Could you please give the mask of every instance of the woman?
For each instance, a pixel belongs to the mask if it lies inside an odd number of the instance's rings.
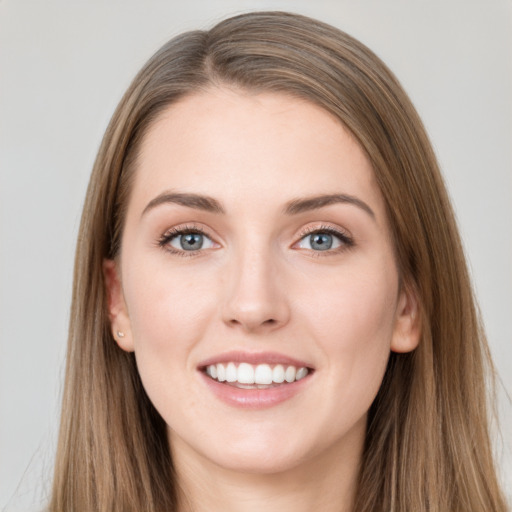
[[[419,118],[394,76],[372,52],[346,34],[314,20],[285,13],[254,13],[228,19],[207,32],[189,32],[172,40],[151,58],[126,92],[107,130],[90,181],[78,242],[64,401],[51,510],[147,511],[253,510],[394,511],[505,511],[505,504],[496,480],[486,419],[485,380],[489,360],[451,207],[431,148]]]

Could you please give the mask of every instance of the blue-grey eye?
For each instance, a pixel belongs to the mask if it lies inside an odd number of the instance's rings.
[[[327,250],[339,248],[343,243],[339,236],[326,232],[315,232],[307,235],[300,240],[298,246],[303,249],[308,249],[316,251],[327,251]]]
[[[186,251],[197,251],[202,249],[209,248],[213,247],[213,242],[208,237],[201,233],[194,232],[185,233],[176,235],[169,241],[169,245],[174,248],[179,250]]]
[[[310,235],[310,245],[313,250],[327,250],[331,248],[333,244],[333,237],[331,234],[323,233],[317,233]]]

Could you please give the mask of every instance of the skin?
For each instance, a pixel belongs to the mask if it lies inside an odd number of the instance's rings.
[[[112,329],[121,349],[135,352],[139,372],[148,395],[168,425],[168,436],[182,494],[180,510],[262,511],[351,510],[364,439],[367,412],[381,384],[390,351],[405,352],[415,349],[419,338],[416,298],[405,288],[401,289],[385,207],[369,160],[349,132],[328,113],[313,104],[281,94],[256,94],[224,88],[213,88],[170,106],[150,128],[142,143],[124,229],[120,260],[104,262]],[[211,393],[197,367],[200,362],[232,349],[253,352],[273,351],[308,362],[314,370],[298,394],[273,407],[249,410],[227,405]],[[226,212],[219,214],[168,202],[146,209],[153,199],[168,191],[206,195],[217,200]],[[345,194],[365,203],[372,213],[355,203],[337,203],[291,215],[282,212],[289,201],[324,194]],[[178,237],[163,246],[158,242],[171,228],[201,228],[206,234],[204,249],[183,255]],[[315,251],[305,229],[316,230],[333,228],[352,240],[352,245],[333,237],[335,249]]]

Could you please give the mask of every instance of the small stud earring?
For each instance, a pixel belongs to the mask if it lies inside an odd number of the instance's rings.
[[[117,331],[117,334],[119,338],[124,338],[125,334],[123,332],[119,331]]]

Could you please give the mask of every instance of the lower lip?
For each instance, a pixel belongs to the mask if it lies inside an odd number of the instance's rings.
[[[221,401],[233,407],[251,409],[261,409],[273,407],[286,401],[292,398],[301,392],[308,384],[312,375],[309,374],[301,380],[266,389],[243,389],[221,383],[211,378],[203,372],[200,372],[203,379],[208,387]]]

